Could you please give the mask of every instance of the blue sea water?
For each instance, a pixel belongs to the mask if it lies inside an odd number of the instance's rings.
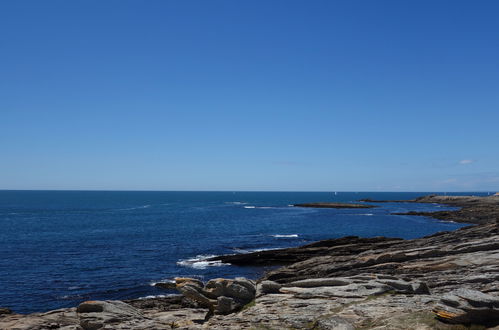
[[[194,276],[206,280],[211,278],[242,276],[258,278],[266,268],[212,264],[202,261],[203,257],[301,245],[314,241],[351,235],[367,237],[382,236],[409,238],[422,237],[439,231],[456,229],[464,225],[424,217],[389,215],[393,212],[445,210],[450,208],[439,205],[407,203],[380,203],[378,208],[366,209],[316,209],[292,207],[293,203],[326,201],[349,202],[364,198],[397,200],[414,198],[426,193],[376,193],[248,192],[130,192],[92,191],[0,191],[0,305],[21,313],[36,312],[72,306],[89,299],[121,299],[145,297],[173,293],[151,286],[154,282],[170,280],[177,276]]]

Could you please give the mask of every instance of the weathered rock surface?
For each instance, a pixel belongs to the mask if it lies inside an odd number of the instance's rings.
[[[177,284],[177,288],[185,297],[198,303],[212,312],[216,314],[228,314],[240,309],[246,304],[250,302],[255,298],[256,292],[256,284],[252,281],[245,278],[227,279],[220,278],[211,280],[205,285],[199,280],[185,278],[180,281],[176,279]]]
[[[494,326],[499,324],[499,297],[486,294],[478,291],[461,288],[443,296],[440,301],[433,310],[438,318],[451,323],[462,323],[467,324],[476,323]]]

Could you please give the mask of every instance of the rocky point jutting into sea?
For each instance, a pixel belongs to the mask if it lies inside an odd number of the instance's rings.
[[[439,203],[459,207],[457,211],[409,214],[431,216],[439,219],[474,224],[451,232],[442,232],[418,239],[406,240],[385,237],[363,238],[353,236],[316,242],[301,247],[216,257],[211,259],[238,265],[264,265],[281,266],[268,272],[256,282],[244,278],[211,280],[206,283],[190,278],[179,278],[169,286],[177,289],[182,295],[172,297],[122,301],[87,301],[77,307],[27,315],[15,314],[7,309],[0,309],[0,329],[333,329],[467,329],[499,329],[499,196],[482,197],[464,196],[432,196],[412,200],[421,203]]]

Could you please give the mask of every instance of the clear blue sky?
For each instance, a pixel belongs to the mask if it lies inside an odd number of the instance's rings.
[[[499,1],[287,1],[121,1],[0,1],[0,189],[221,190],[370,191],[456,191],[499,190]]]

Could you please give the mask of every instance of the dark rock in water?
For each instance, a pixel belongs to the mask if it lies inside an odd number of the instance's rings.
[[[6,308],[0,308],[0,315],[8,314],[12,314],[12,311],[10,309]]]
[[[448,294],[443,296],[438,304],[434,307],[433,311],[437,318],[449,323],[472,324],[470,323],[491,326],[499,325],[499,297],[486,294],[479,291],[467,289],[459,289],[453,291]]]
[[[214,257],[206,260],[211,261],[220,261],[224,263],[229,263],[233,265],[248,266],[259,266],[282,265],[290,264],[306,260],[312,257],[325,256],[334,256],[353,255],[365,251],[373,249],[383,249],[402,241],[402,239],[396,238],[375,237],[373,238],[360,238],[356,236],[351,236],[347,237],[321,241],[295,248],[262,251],[245,254],[230,255]]]
[[[153,284],[155,285],[153,286],[160,288],[170,290],[176,290],[176,283],[174,282],[158,282]]]
[[[315,203],[305,203],[295,204],[292,206],[300,207],[321,208],[335,208],[339,209],[348,208],[373,208],[377,206],[371,205],[362,204],[344,203],[320,202],[317,202]]]
[[[499,221],[499,196],[489,196],[485,197],[473,196],[451,196],[429,195],[410,200],[402,201],[391,201],[361,200],[367,202],[404,202],[427,203],[436,203],[460,208],[459,210],[453,211],[421,212],[412,211],[404,213],[392,213],[396,215],[403,215],[426,216],[442,220],[464,223],[483,224]]]

